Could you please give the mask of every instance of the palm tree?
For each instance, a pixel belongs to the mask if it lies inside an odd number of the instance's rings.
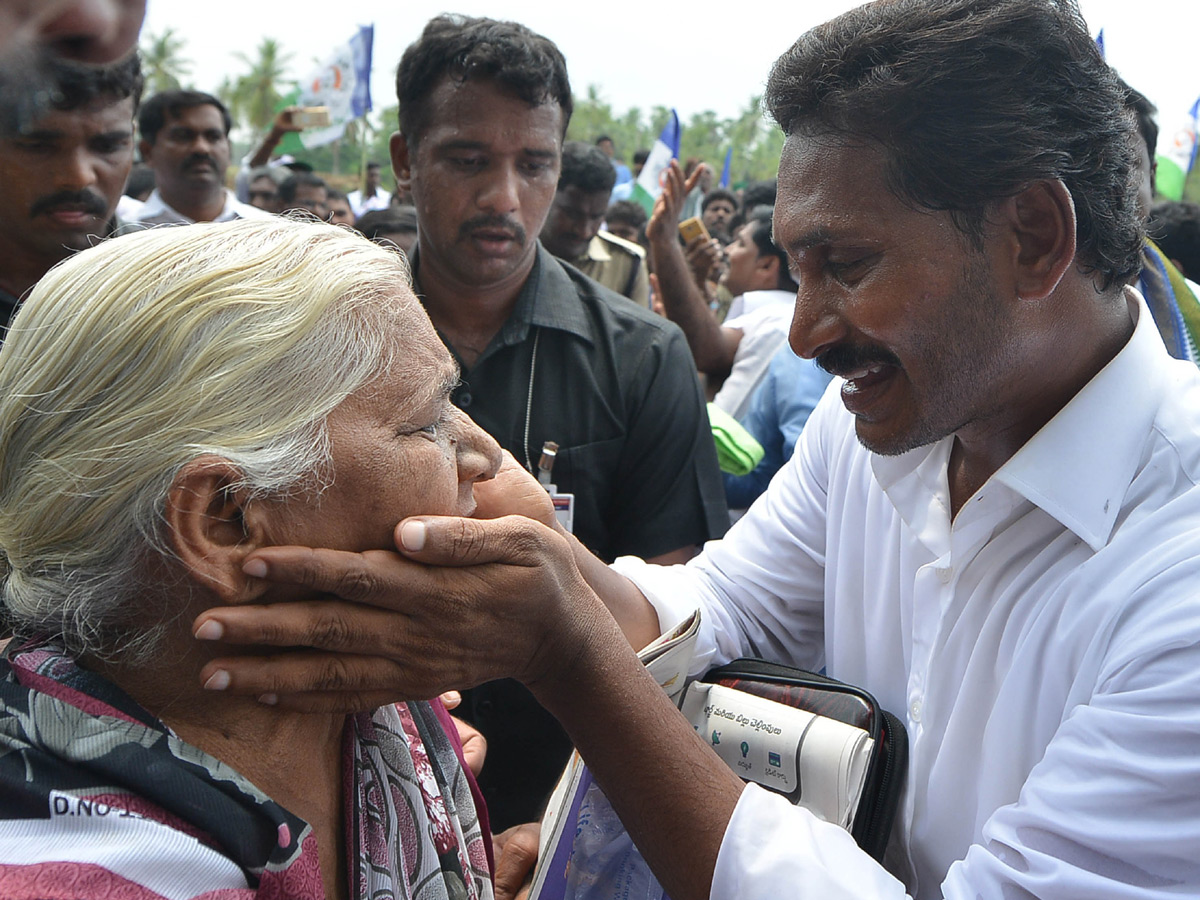
[[[176,35],[174,29],[168,28],[158,37],[147,35],[141,47],[142,69],[148,93],[179,89],[191,73],[192,61],[181,56],[185,41]]]
[[[259,132],[270,126],[282,95],[278,88],[279,83],[284,76],[285,66],[291,55],[283,53],[278,42],[271,38],[263,38],[257,50],[257,59],[252,60],[239,53],[237,57],[251,69],[248,73],[237,77],[233,83],[230,98],[235,117]]]

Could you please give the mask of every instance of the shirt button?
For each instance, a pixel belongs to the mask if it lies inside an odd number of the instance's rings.
[[[910,705],[910,713],[911,717],[914,722],[920,722],[923,707],[920,699],[914,699]]]
[[[472,399],[472,395],[467,390],[459,394],[456,400],[457,404],[460,408],[465,409],[471,405]]]
[[[939,567],[936,571],[939,580],[944,584],[948,584],[952,579],[954,572],[953,567]]]

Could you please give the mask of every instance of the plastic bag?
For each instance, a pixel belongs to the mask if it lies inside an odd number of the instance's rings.
[[[578,814],[576,829],[568,871],[565,897],[569,900],[669,900],[605,796],[588,771],[585,776],[588,783]]]

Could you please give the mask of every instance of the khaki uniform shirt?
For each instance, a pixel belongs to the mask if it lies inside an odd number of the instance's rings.
[[[584,256],[571,262],[574,266],[597,282],[630,299],[644,308],[650,309],[649,282],[643,247],[601,230],[591,241]]]

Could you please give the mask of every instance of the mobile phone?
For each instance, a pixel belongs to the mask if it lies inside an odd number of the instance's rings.
[[[679,223],[679,232],[685,243],[690,243],[697,237],[703,236],[705,238],[710,237],[700,217],[692,217]]]
[[[294,125],[304,128],[328,127],[331,123],[329,108],[325,106],[315,106],[311,107],[300,107],[292,112],[291,119]]]

